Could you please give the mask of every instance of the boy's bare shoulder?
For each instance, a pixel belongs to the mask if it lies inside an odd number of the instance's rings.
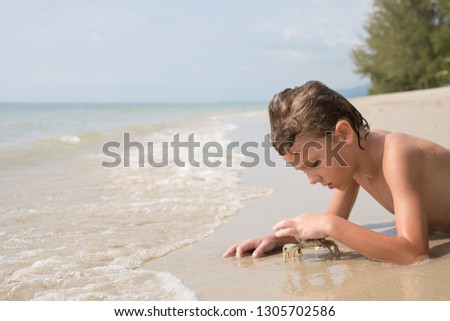
[[[449,169],[450,167],[450,150],[436,143],[426,139],[403,133],[394,133],[384,130],[377,129],[372,131],[377,137],[378,144],[375,144],[375,148],[382,150],[382,162],[386,167],[397,169],[398,166],[421,166],[426,164]]]
[[[418,138],[402,133],[386,133],[384,136],[383,152],[382,161],[384,170],[391,172],[394,177],[403,172],[409,167],[411,169],[419,166],[424,144]]]
[[[425,144],[425,140],[422,139],[418,137],[413,136],[403,133],[389,133],[385,135],[385,146],[391,148],[399,149],[399,148],[403,151],[409,150],[411,151],[415,149],[419,148]]]
[[[447,168],[450,161],[450,151],[446,148],[436,143],[423,138],[418,137],[402,133],[391,133],[387,132],[384,136],[383,160],[386,164],[395,162],[400,166],[414,166],[423,167],[424,164]]]
[[[441,151],[442,152],[448,152],[448,150],[442,146],[436,143],[426,139],[418,137],[403,133],[395,133],[385,132],[385,148],[391,151],[406,152],[433,153]]]
[[[394,133],[384,130],[377,129],[372,131],[375,134],[383,137],[383,159],[387,157],[389,158],[392,157],[398,158],[398,157],[411,155],[411,153],[420,152],[427,144],[432,143],[422,139],[407,134],[401,133]]]

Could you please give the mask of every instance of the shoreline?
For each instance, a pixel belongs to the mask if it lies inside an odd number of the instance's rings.
[[[234,243],[253,237],[271,233],[271,228],[277,221],[303,213],[322,211],[331,194],[330,191],[318,186],[310,186],[302,174],[286,167],[274,153],[271,159],[276,161],[276,167],[259,166],[245,170],[241,178],[241,185],[272,188],[273,194],[263,199],[245,202],[245,207],[228,220],[211,235],[205,239],[160,258],[148,262],[140,268],[170,272],[180,279],[184,285],[193,290],[199,300],[450,300],[450,290],[442,280],[446,279],[450,262],[450,233],[430,235],[430,260],[413,266],[401,266],[369,260],[340,244],[340,248],[343,253],[341,260],[331,260],[326,256],[315,255],[301,262],[283,262],[280,251],[256,260],[249,255],[241,259],[221,257],[225,250]],[[450,87],[350,99],[374,128],[381,128],[393,131],[401,131],[433,140],[445,146],[450,146],[450,130],[446,124],[450,111]],[[362,190],[349,219],[354,222],[383,233],[395,233],[393,217]],[[239,121],[239,138],[260,142],[267,132],[268,122],[263,114],[257,119],[246,119]]]

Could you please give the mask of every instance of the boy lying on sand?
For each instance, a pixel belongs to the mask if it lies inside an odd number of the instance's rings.
[[[319,183],[335,191],[325,212],[318,214],[303,214],[295,218],[283,220],[273,227],[275,234],[251,239],[234,245],[225,252],[224,257],[235,255],[239,258],[246,252],[253,250],[253,258],[282,247],[284,244],[329,236],[371,259],[402,264],[413,264],[428,257],[428,231],[450,231],[450,151],[440,145],[417,137],[380,130],[371,131],[367,122],[349,101],[320,82],[310,81],[300,87],[285,90],[274,96],[269,105],[272,144],[286,161],[306,174],[311,184]],[[395,215],[395,220],[397,236],[383,235],[347,221],[361,186],[375,198],[382,206]]]

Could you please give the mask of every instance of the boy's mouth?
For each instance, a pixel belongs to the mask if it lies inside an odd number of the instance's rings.
[[[333,183],[329,183],[328,185],[327,183],[327,187],[330,189],[333,189],[334,188]]]

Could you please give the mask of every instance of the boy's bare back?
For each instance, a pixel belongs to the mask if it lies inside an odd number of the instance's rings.
[[[450,231],[450,151],[443,147],[433,142],[420,138],[404,134],[392,133],[381,130],[373,130],[367,139],[368,149],[374,149],[382,150],[382,159],[371,159],[379,164],[379,173],[383,173],[374,181],[368,180],[363,177],[356,178],[357,182],[383,206],[389,211],[394,214],[395,209],[391,187],[387,184],[385,176],[390,174],[383,171],[388,167],[393,167],[409,176],[420,185],[420,190],[422,194],[426,219],[429,230],[438,231]],[[404,189],[413,187],[403,186]]]

